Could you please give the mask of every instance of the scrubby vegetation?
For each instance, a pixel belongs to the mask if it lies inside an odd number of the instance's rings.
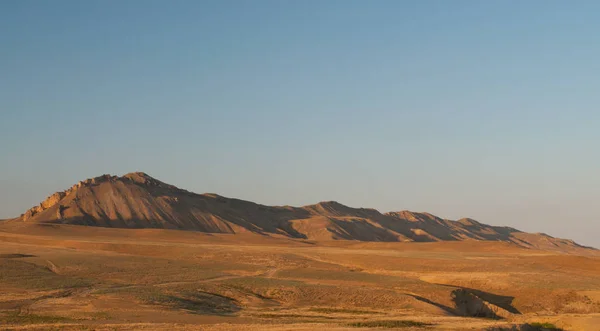
[[[332,317],[326,316],[311,315],[295,314],[286,314],[264,313],[260,313],[262,314],[258,314],[252,315],[255,317],[271,319],[282,318],[289,318],[296,319],[300,318],[321,319],[332,319]]]
[[[392,328],[415,327],[423,327],[431,325],[431,324],[416,321],[408,320],[386,320],[382,321],[371,321],[357,322],[346,324],[351,327],[364,328]]]
[[[554,324],[546,322],[534,322],[532,323],[528,323],[520,325],[515,325],[507,327],[495,327],[487,328],[486,331],[563,331],[563,329],[556,327]]]
[[[56,274],[47,267],[12,259],[2,259],[0,262],[0,284],[20,287],[32,289],[61,289],[78,288],[90,286],[92,282],[86,279],[78,277],[70,277]]]
[[[550,330],[562,330],[554,325],[554,324],[546,322],[532,322],[534,323],[530,323],[529,326],[539,329]]]
[[[349,309],[335,308],[331,308],[313,307],[315,308],[310,308],[309,311],[317,312],[322,313],[342,313],[359,315],[362,314],[376,314],[380,313],[376,311],[360,310]]]
[[[0,315],[0,324],[37,324],[45,324],[56,323],[67,322],[71,321],[71,319],[59,316],[42,315],[32,314],[21,314],[17,312],[12,312],[8,314],[3,316]]]

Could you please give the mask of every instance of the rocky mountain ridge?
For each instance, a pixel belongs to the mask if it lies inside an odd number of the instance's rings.
[[[456,221],[444,219],[431,214],[406,211],[383,213],[371,208],[352,208],[334,201],[328,201],[302,207],[278,206],[268,206],[242,200],[223,197],[215,194],[196,194],[162,182],[142,172],[133,172],[120,177],[105,175],[81,181],[64,191],[54,193],[38,205],[26,211],[15,221],[43,223],[55,223],[123,228],[158,228],[234,234],[243,232],[312,240],[349,240],[394,242],[399,241],[431,242],[438,241],[483,240],[508,242],[524,247],[568,251],[586,248],[570,240],[556,238],[543,234],[530,234],[508,227],[487,225],[466,217]]]

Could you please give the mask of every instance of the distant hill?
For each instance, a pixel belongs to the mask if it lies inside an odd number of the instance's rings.
[[[588,248],[569,240],[555,238],[544,234],[525,233],[510,227],[491,226],[466,218],[456,221],[444,219],[427,213],[417,213],[408,211],[392,212],[383,214],[374,209],[354,208],[332,201],[301,207],[279,206],[266,206],[247,201],[223,197],[215,194],[196,194],[162,182],[142,172],[134,172],[121,177],[106,175],[82,181],[65,191],[54,193],[39,205],[31,208],[12,222],[55,223],[120,228],[158,228],[234,234],[248,232],[265,235],[317,240],[347,240],[395,242],[400,241],[411,241],[422,242],[476,240],[510,242],[523,247],[569,252]]]

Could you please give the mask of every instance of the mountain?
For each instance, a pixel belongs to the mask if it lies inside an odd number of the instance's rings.
[[[349,240],[394,242],[401,241],[414,241],[418,242],[480,240],[510,242],[523,247],[548,249],[568,252],[586,248],[570,240],[560,239],[543,234],[525,233],[510,227],[491,226],[466,218],[456,221],[444,219],[427,213],[417,213],[408,211],[392,212],[383,214],[374,209],[354,208],[332,201],[301,207],[279,206],[266,206],[247,201],[223,197],[215,194],[196,194],[162,182],[142,172],[133,172],[121,177],[106,175],[81,181],[67,190],[53,194],[37,206],[30,209],[13,221],[33,223],[54,223],[123,228],[160,228],[231,234],[248,232],[265,235],[315,240]]]

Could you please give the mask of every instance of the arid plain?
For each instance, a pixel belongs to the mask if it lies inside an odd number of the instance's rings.
[[[361,240],[324,238],[316,229],[302,232],[314,217],[292,224],[299,235],[234,230],[230,233],[173,230],[162,228],[112,228],[69,224],[63,211],[77,207],[89,217],[94,217],[86,205],[86,194],[81,187],[59,197],[57,211],[48,209],[58,220],[34,221],[21,218],[0,222],[0,330],[258,330],[353,330],[385,328],[408,330],[501,330],[526,324],[539,325],[537,329],[600,330],[600,258],[597,250],[537,234],[525,245],[522,241],[465,239],[457,240]],[[89,184],[90,190],[114,190],[102,182]],[[148,181],[127,180],[130,185],[147,190]],[[167,191],[151,191],[153,197],[164,197],[175,188],[169,186]],[[105,205],[89,203],[102,210],[107,219],[111,217]],[[328,215],[328,220],[339,223],[342,216]],[[124,209],[117,215],[122,220],[130,219]],[[114,184],[124,182],[122,178],[106,179]],[[151,201],[140,196],[139,200],[149,207]],[[159,182],[149,186],[163,188],[166,184]],[[347,222],[363,222],[355,217]],[[101,201],[105,195],[93,194]]]

